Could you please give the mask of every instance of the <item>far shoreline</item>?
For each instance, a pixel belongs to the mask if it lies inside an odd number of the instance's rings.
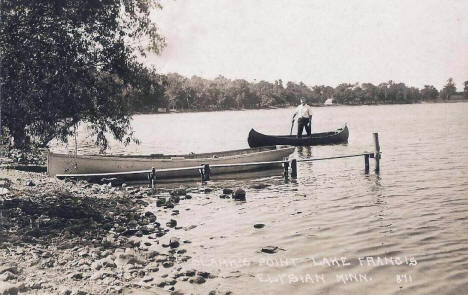
[[[219,109],[202,109],[194,110],[186,109],[177,110],[173,109],[165,112],[136,112],[132,114],[132,116],[137,115],[173,114],[182,113],[205,113],[231,111],[240,111],[261,110],[265,110],[284,109],[297,107],[294,105],[278,105],[276,106],[272,106],[256,108],[241,108]],[[440,100],[441,99],[426,101],[421,101],[409,103],[386,103],[364,104],[332,104],[328,105],[322,104],[310,104],[311,107],[321,108],[324,107],[336,107],[347,106],[351,107],[362,106],[371,106],[394,105],[401,105],[424,104],[432,104],[453,103],[468,102],[468,98],[466,99]]]

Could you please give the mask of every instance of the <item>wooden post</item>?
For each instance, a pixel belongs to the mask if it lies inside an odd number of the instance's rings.
[[[287,179],[288,179],[289,171],[289,163],[288,161],[284,161],[283,163],[284,171],[284,178]]]
[[[209,164],[204,164],[203,167],[203,179],[204,177],[203,181],[209,181],[210,179],[210,169]]]
[[[369,173],[369,154],[365,154],[364,156],[365,164],[365,173]]]
[[[380,170],[380,147],[379,142],[378,133],[373,133],[374,137],[375,151],[375,164],[376,164],[375,168],[375,172],[377,172],[377,174]]]
[[[148,175],[149,187],[152,188],[154,187],[154,179],[155,173],[155,169],[154,166],[150,172],[148,172]]]
[[[294,158],[291,162],[291,177],[293,178],[297,178],[297,160],[295,159]]]
[[[199,172],[201,177],[201,181],[203,184],[204,180],[204,168],[203,170],[204,165],[202,163],[201,168],[198,169]]]

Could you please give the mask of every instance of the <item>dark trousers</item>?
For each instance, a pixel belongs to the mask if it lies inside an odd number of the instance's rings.
[[[312,135],[311,134],[311,127],[309,124],[309,118],[304,118],[302,117],[298,119],[298,130],[297,137],[300,138],[302,137],[303,128],[305,127],[308,136]]]

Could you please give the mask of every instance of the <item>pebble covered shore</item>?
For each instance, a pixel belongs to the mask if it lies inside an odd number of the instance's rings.
[[[83,181],[64,181],[49,177],[44,173],[22,171],[8,168],[19,160],[10,154],[1,158],[3,163],[0,176],[0,273],[0,294],[189,294],[190,285],[201,285],[211,280],[216,280],[218,276],[203,269],[189,268],[191,241],[184,239],[184,232],[194,229],[196,225],[182,227],[176,222],[180,212],[177,208],[181,202],[190,202],[193,195],[202,194],[206,198],[234,198],[245,199],[245,192],[241,189],[211,189],[207,187],[163,189],[152,189],[145,186],[130,186],[112,183],[94,184]],[[207,289],[205,294],[232,294],[229,290],[217,289]],[[184,283],[183,290],[178,289]]]

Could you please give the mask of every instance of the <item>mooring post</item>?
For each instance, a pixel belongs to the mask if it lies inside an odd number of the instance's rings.
[[[380,170],[380,147],[379,142],[378,133],[373,133],[374,137],[375,151],[375,161],[376,165],[375,168],[375,172],[377,172],[377,174]]]
[[[367,152],[365,155],[364,153],[365,167],[365,173],[369,173],[369,155]]]
[[[284,171],[284,178],[287,179],[288,179],[289,173],[289,163],[286,159],[283,163]]]
[[[155,172],[155,168],[152,168],[151,171],[150,170],[147,175],[148,179],[148,182],[149,188],[153,188],[154,186],[154,180],[153,180]]]
[[[152,175],[151,180],[151,188],[153,188],[154,190],[155,186],[156,176],[156,172],[154,167],[152,167],[152,170],[151,175],[152,173],[151,177]]]
[[[210,169],[209,164],[204,164],[203,167],[203,175],[204,181],[209,181],[210,179]]]
[[[291,164],[291,177],[293,178],[297,178],[297,161],[296,159],[292,159]]]
[[[201,168],[198,169],[199,172],[201,177],[201,181],[203,184],[204,180],[204,163],[203,165],[202,163]]]

